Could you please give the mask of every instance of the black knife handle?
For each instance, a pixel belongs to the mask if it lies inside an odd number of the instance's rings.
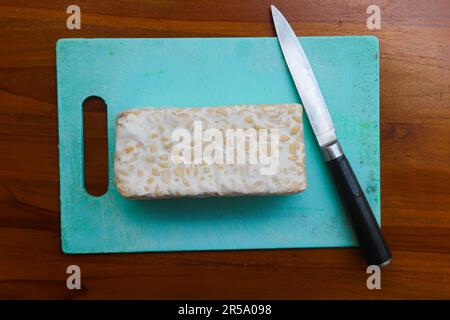
[[[339,150],[341,151],[327,156],[324,151],[328,166],[331,172],[336,185],[342,199],[349,215],[358,239],[360,246],[362,249],[368,265],[377,265],[382,267],[390,263],[392,257],[391,253],[364,193],[355,175],[347,158],[338,144]],[[333,155],[338,157],[333,158]]]

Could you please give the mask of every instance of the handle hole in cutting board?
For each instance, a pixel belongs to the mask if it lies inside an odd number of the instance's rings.
[[[106,193],[108,189],[108,145],[107,122],[107,107],[105,102],[102,98],[95,96],[89,96],[83,102],[83,132],[84,154],[84,183],[86,191],[91,195],[96,196],[100,196]]]

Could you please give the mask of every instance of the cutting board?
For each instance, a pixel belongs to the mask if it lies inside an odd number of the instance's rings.
[[[284,196],[147,200],[128,200],[120,196],[114,184],[115,122],[116,114],[129,108],[148,106],[210,106],[244,104],[268,104],[300,102],[284,61],[276,38],[186,38],[182,39],[63,39],[56,42],[57,57],[61,230],[62,248],[65,253],[85,253],[275,248],[342,247],[358,245],[355,237],[319,150],[306,116],[304,120],[308,190],[300,194]],[[378,221],[380,217],[379,112],[379,75],[378,42],[376,37],[359,36],[355,37],[301,37],[301,42],[314,70],[333,119],[342,145],[365,191]],[[84,188],[82,103],[89,96],[100,96],[107,104],[109,162],[109,185],[107,193],[99,197],[90,196]]]

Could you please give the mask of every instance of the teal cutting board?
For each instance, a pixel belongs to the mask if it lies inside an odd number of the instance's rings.
[[[183,39],[62,39],[57,42],[58,113],[59,129],[61,227],[62,248],[65,253],[160,251],[272,248],[340,247],[358,245],[305,116],[304,122],[305,128],[307,191],[297,195],[277,196],[221,198],[187,198],[156,200],[128,200],[121,197],[114,186],[115,118],[117,113],[132,107],[149,106],[210,106],[242,104],[267,104],[300,102],[275,38],[187,38]],[[376,216],[380,221],[379,124],[379,74],[378,41],[376,37],[359,36],[355,37],[301,37],[301,42],[314,70],[333,119],[343,147],[365,191]],[[107,103],[109,160],[109,189],[105,195],[98,197],[91,196],[85,191],[83,174],[82,103],[88,96],[99,96]]]

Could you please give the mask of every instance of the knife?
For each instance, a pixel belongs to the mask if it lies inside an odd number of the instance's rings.
[[[368,265],[376,265],[383,267],[389,264],[392,258],[390,250],[385,240],[364,193],[338,141],[333,123],[327,107],[309,62],[297,37],[287,21],[278,9],[272,4],[271,8],[273,20],[280,45],[286,62],[321,150],[325,160],[330,170],[338,190],[344,203]]]

